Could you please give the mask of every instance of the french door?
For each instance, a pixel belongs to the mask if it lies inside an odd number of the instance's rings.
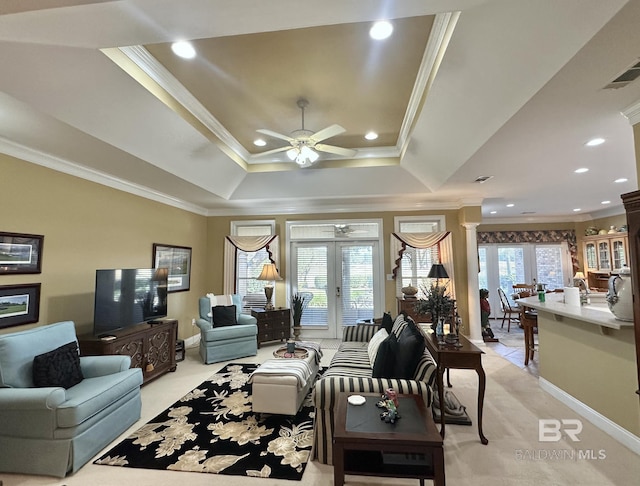
[[[527,243],[510,245],[494,244],[482,245],[478,247],[480,266],[479,287],[489,289],[489,298],[493,317],[501,315],[499,299],[497,288],[502,288],[509,299],[513,293],[513,284],[520,283],[532,283],[535,279],[537,283],[545,284],[547,289],[554,289],[572,285],[572,271],[570,254],[566,243],[532,244]]]
[[[380,275],[377,241],[319,241],[315,242],[292,242],[292,293],[307,293],[313,296],[303,313],[301,324],[305,337],[334,339],[342,337],[342,326],[354,324],[358,321],[372,319],[377,315],[381,292],[380,279],[373,277]]]

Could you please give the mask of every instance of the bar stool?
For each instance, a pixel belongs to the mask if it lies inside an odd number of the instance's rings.
[[[520,315],[520,322],[524,330],[525,354],[524,365],[528,366],[529,360],[534,358],[535,346],[534,333],[534,328],[537,328],[537,313],[527,307],[521,306]]]

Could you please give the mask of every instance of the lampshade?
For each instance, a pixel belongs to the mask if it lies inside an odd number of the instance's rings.
[[[442,278],[446,278],[448,279],[449,277],[444,266],[440,263],[434,263],[431,268],[428,275],[428,278],[434,278],[438,279]]]
[[[261,274],[257,278],[257,280],[263,280],[267,281],[282,280],[278,273],[276,266],[272,263],[264,264]]]
[[[154,281],[162,281],[167,279],[168,277],[168,268],[162,267],[155,269],[155,270],[153,278]]]
[[[584,273],[580,271],[576,272],[573,278],[576,279],[584,279],[585,277]]]

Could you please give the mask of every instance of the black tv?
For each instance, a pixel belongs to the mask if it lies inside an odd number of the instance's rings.
[[[138,324],[146,322],[152,323],[167,316],[167,296],[168,272],[166,268],[158,269],[98,269],[96,273],[94,319],[94,335],[101,336]]]

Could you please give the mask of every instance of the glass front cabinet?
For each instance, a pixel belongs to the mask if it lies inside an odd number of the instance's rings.
[[[617,274],[623,267],[629,265],[628,250],[628,237],[627,233],[616,233],[612,234],[589,236],[585,236],[583,244],[583,262],[588,281],[590,287],[594,289],[606,290],[608,278],[613,274]]]

